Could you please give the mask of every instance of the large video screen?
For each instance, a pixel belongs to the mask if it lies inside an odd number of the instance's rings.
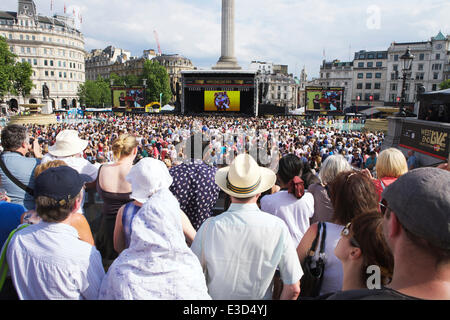
[[[140,108],[145,107],[145,92],[143,88],[113,88],[113,107],[116,108],[122,107],[123,108]]]
[[[307,111],[322,111],[320,112],[329,111],[341,111],[343,107],[343,102],[344,92],[345,88],[341,87],[306,87],[306,106]]]
[[[204,91],[204,111],[211,112],[240,112],[241,106],[241,91]]]

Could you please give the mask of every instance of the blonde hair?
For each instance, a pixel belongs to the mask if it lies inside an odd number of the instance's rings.
[[[54,168],[62,166],[67,166],[66,162],[62,161],[63,160],[53,160],[37,166],[36,167],[34,171],[34,178],[37,178],[41,173],[50,168]]]
[[[138,143],[136,139],[133,135],[127,134],[121,134],[113,143],[111,149],[113,152],[114,158],[117,160],[124,156],[128,156],[132,153],[134,148],[138,145]]]
[[[378,178],[388,177],[392,177],[397,178],[408,172],[408,168],[406,158],[400,150],[394,148],[390,148],[381,152],[378,157],[376,165],[376,172]]]

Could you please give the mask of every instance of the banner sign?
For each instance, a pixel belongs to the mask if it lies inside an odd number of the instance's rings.
[[[450,150],[450,128],[446,128],[419,124],[415,123],[403,123],[402,133],[400,138],[400,142],[399,146],[419,152],[445,161],[448,158]]]

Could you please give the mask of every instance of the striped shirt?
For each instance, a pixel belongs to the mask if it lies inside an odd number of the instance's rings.
[[[76,229],[66,224],[41,222],[40,224],[32,225],[16,233],[13,237],[7,251],[7,260],[14,285],[21,300],[93,300],[97,299],[99,289],[105,273],[100,254],[95,247],[78,239],[78,234]]]

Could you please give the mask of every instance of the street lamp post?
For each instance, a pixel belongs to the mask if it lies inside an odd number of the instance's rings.
[[[406,53],[399,58],[403,61],[403,68],[402,70],[403,74],[402,85],[401,100],[400,107],[400,111],[397,115],[401,117],[406,117],[407,115],[405,108],[406,92],[406,83],[408,72],[411,71],[412,67],[412,61],[413,61],[415,57],[411,53],[409,48],[407,48]]]

